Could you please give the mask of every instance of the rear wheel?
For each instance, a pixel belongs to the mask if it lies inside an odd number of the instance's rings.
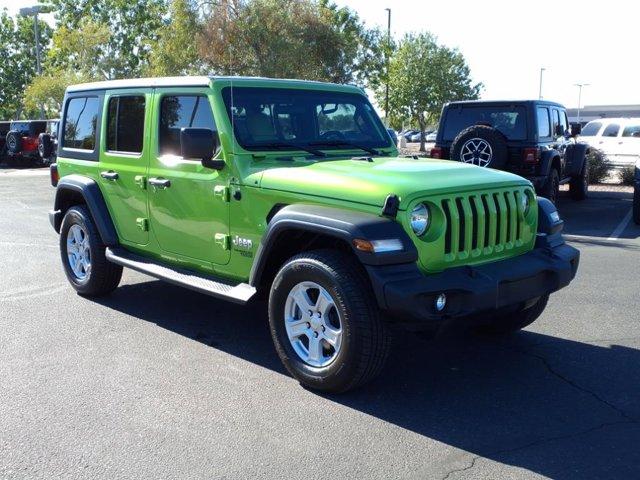
[[[558,169],[552,168],[549,173],[547,180],[543,187],[539,192],[540,195],[546,198],[556,206],[559,195],[559,178]]]
[[[542,313],[545,309],[550,295],[546,295],[536,299],[534,303],[528,305],[526,304],[509,313],[503,313],[489,314],[484,317],[481,325],[477,329],[484,333],[503,335],[523,329],[535,321]]]
[[[63,220],[60,233],[60,246],[61,258],[67,278],[73,287],[79,294],[89,296],[100,296],[112,292],[118,285],[122,275],[122,267],[106,260],[105,253],[105,246],[86,207],[82,206],[74,206],[67,211]]]
[[[378,309],[377,304],[361,265],[346,253],[330,250],[319,250],[298,255],[288,260],[277,274],[271,288],[269,303],[269,320],[271,333],[278,355],[289,372],[302,384],[310,388],[327,392],[343,392],[358,387],[375,377],[383,369],[390,346],[390,335]]]

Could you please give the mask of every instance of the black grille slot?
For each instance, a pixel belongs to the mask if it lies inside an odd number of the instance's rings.
[[[487,199],[486,195],[481,195],[482,204],[485,212],[485,222],[484,243],[485,247],[489,246],[490,230],[490,211],[487,203]]]
[[[448,202],[443,200],[442,205],[446,220],[445,239],[445,253],[450,255],[451,251],[451,214],[449,210]]]
[[[472,228],[472,249],[474,250],[478,248],[478,225],[479,217],[475,201],[476,197],[470,197],[469,202],[470,200],[470,204],[472,215],[472,221],[473,219]]]
[[[460,219],[459,224],[459,251],[464,251],[466,247],[465,240],[465,231],[466,221],[464,209],[462,205],[462,198],[456,198],[455,202],[458,213]]]
[[[511,210],[511,206],[509,200],[509,194],[508,192],[504,192],[504,194],[503,194],[506,206],[506,224],[507,222],[506,229],[506,242],[510,242],[511,241],[515,239],[511,239],[511,226],[512,219],[511,214],[512,214]]]
[[[497,213],[496,218],[496,244],[502,244],[501,231],[501,211],[500,204],[498,198],[498,193],[492,195],[492,197],[495,207]]]

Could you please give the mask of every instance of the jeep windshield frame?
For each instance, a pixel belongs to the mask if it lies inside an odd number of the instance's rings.
[[[221,91],[227,115],[232,126],[234,136],[240,147],[250,152],[280,150],[279,144],[283,150],[299,149],[310,153],[315,150],[333,151],[346,150],[362,150],[370,152],[392,147],[389,135],[375,110],[365,95],[355,93],[316,89],[282,88],[251,86],[227,86]]]
[[[516,104],[512,105],[488,105],[480,103],[474,104],[455,104],[448,107],[442,124],[443,128],[442,137],[444,141],[452,141],[463,130],[474,125],[485,125],[490,126],[501,132],[509,141],[524,141],[528,139],[527,118],[527,109],[525,105]]]

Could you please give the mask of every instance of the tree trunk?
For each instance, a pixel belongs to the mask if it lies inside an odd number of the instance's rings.
[[[425,143],[425,135],[426,123],[424,118],[422,114],[418,116],[418,121],[420,129],[420,147],[419,151],[422,152],[426,152]]]

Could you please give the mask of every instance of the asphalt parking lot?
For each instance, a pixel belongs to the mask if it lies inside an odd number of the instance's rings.
[[[585,202],[575,203],[563,196],[560,207],[571,243],[582,250],[579,277],[566,289],[552,296],[544,315],[524,332],[500,340],[478,336],[452,325],[434,338],[412,334],[401,335],[383,376],[361,390],[341,396],[324,396],[305,390],[286,374],[272,347],[263,305],[235,306],[127,271],[119,290],[98,302],[77,296],[67,284],[60,263],[56,237],[47,220],[54,193],[45,170],[0,171],[0,479],[101,478],[206,478],[210,479],[279,478],[414,478],[418,479],[507,478],[640,478],[640,228],[627,220],[631,205],[631,194],[598,192]]]

